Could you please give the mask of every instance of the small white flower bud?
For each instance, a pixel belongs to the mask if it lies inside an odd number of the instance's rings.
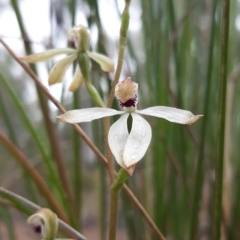
[[[41,234],[43,239],[46,240],[52,240],[56,237],[58,229],[58,219],[56,214],[54,213],[49,209],[45,208],[40,208],[36,213],[32,215],[28,218],[27,222],[32,225],[35,232]]]

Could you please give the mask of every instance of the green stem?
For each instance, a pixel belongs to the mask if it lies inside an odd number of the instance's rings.
[[[181,75],[181,67],[179,67],[179,61],[177,43],[175,40],[173,43],[173,48],[174,52],[173,53],[174,57],[174,61],[176,70],[176,74],[175,79],[176,77],[177,94],[178,104],[177,102],[177,107],[182,108],[183,103],[182,98],[182,92],[180,83]],[[173,0],[169,0],[171,1],[168,1],[168,7],[170,15],[169,21],[170,19],[170,25],[171,31],[174,31],[175,23],[175,14]],[[182,133],[181,134],[182,136]]]
[[[78,57],[78,63],[85,81],[85,85],[92,99],[98,106],[102,107],[106,107],[106,106],[96,88],[92,85],[90,76],[90,72],[89,59],[84,49],[83,51],[79,52]],[[104,134],[105,148],[106,154],[108,161],[108,171],[111,184],[114,180],[114,167],[111,152],[108,145],[108,141],[107,139],[108,133],[110,126],[110,118],[105,118],[104,121]]]
[[[67,223],[69,223],[69,221],[68,217],[65,212],[59,204],[51,191],[46,183],[41,176],[29,162],[29,161],[25,156],[1,131],[0,133],[0,141],[5,148],[14,156],[21,165],[29,174],[33,180],[47,200],[59,217]]]
[[[222,13],[222,23],[221,46],[221,56],[220,79],[220,84],[219,97],[218,104],[219,102],[218,119],[218,128],[217,147],[216,170],[216,181],[215,192],[214,221],[214,239],[219,240],[221,235],[222,203],[222,194],[223,176],[224,154],[225,117],[226,109],[226,101],[227,79],[227,68],[228,46],[229,24],[230,1],[226,0],[223,0]]]
[[[72,136],[73,145],[74,167],[73,180],[74,178],[73,185],[74,192],[76,205],[77,211],[76,216],[77,214],[78,224],[80,225],[81,214],[82,204],[82,197],[81,199],[82,193],[82,180],[81,182],[82,176],[82,165],[80,159],[81,147],[79,135],[75,132],[77,131],[73,131]],[[76,109],[80,108],[79,99],[79,93],[77,90],[73,95],[73,108]],[[81,230],[81,225],[80,228]]]
[[[198,219],[199,205],[201,195],[203,180],[203,169],[204,155],[206,142],[207,124],[209,117],[209,106],[212,75],[213,59],[214,34],[215,32],[214,21],[216,8],[218,0],[214,0],[214,5],[212,10],[211,29],[211,34],[209,48],[208,65],[205,90],[204,107],[204,116],[201,127],[201,135],[199,147],[199,151],[196,170],[196,175],[194,183],[194,195],[192,213],[190,232],[190,236],[189,239],[194,239],[194,238],[196,231],[197,223]]]
[[[118,53],[118,59],[117,66],[110,94],[107,105],[107,107],[111,107],[114,97],[115,91],[115,87],[117,83],[118,83],[122,68],[124,57],[124,52],[126,44],[128,27],[129,25],[129,8],[131,1],[132,0],[125,0],[125,7],[122,14],[120,32],[119,46]]]
[[[117,213],[118,203],[118,194],[123,185],[124,184],[128,177],[128,175],[125,170],[121,169],[120,170],[111,188],[111,193],[110,212],[110,216],[109,235],[109,240],[115,240],[116,234]]]
[[[80,155],[81,149],[80,139],[76,131],[73,131],[72,135],[72,139],[74,148],[73,153],[74,164],[73,177],[73,184],[74,194],[76,206],[77,214],[76,212],[79,228],[80,229],[81,229],[81,225],[82,199],[82,171],[82,167],[80,159]],[[71,0],[69,3],[69,8],[71,16],[71,21],[72,27],[76,25],[75,21],[77,9],[77,1],[75,0]],[[79,97],[79,91],[75,91],[73,95],[73,109],[78,109],[80,108]],[[76,62],[75,62],[73,70],[73,75],[76,69]]]
[[[98,106],[102,107],[106,107],[106,106],[97,90],[96,89],[92,84],[90,76],[90,69],[89,62],[89,58],[86,53],[85,51],[81,51],[83,52],[79,52],[78,56],[78,60],[79,66],[81,70],[82,74],[84,78],[86,87],[92,99]]]
[[[124,55],[124,52],[126,44],[126,39],[129,23],[129,8],[131,0],[125,0],[125,7],[122,14],[121,24],[120,31],[120,38],[119,43],[118,58],[117,67],[114,78],[109,98],[107,104],[107,108],[111,108],[115,93],[115,87],[119,80],[120,75],[122,67]],[[108,167],[109,175],[111,183],[113,183],[114,179],[114,168],[110,150],[108,144],[107,139],[108,133],[110,126],[110,119],[109,117],[104,119],[104,132],[105,146],[108,162]]]

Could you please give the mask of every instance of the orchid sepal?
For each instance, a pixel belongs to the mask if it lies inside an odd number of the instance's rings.
[[[56,56],[63,54],[73,54],[77,52],[77,50],[69,48],[60,48],[58,49],[54,49],[48,50],[44,52],[38,53],[23,57],[20,57],[20,60],[30,63],[32,63],[45,62],[50,60]]]
[[[125,112],[121,111],[118,111],[110,108],[106,108],[94,107],[96,108],[91,108],[75,110],[71,110],[61,115],[57,116],[57,120],[58,119],[63,122],[72,124],[84,122],[89,122],[93,120],[105,117],[123,114]]]
[[[79,88],[80,88],[84,81],[84,79],[81,71],[79,66],[78,64],[75,70],[74,76],[70,85],[68,89],[69,91],[74,92]]]
[[[92,59],[98,63],[103,71],[107,72],[111,72],[114,71],[114,64],[111,59],[107,57],[104,55],[94,52],[87,51],[87,53],[88,57]]]
[[[145,115],[152,116],[165,119],[171,122],[182,124],[187,124],[191,125],[202,117],[204,116],[202,115],[195,115],[193,114],[189,111],[175,108],[171,107],[161,106],[153,106],[155,107],[151,107],[141,110],[136,110],[137,113]]]
[[[67,58],[62,59],[55,64],[51,70],[49,76],[48,81],[49,85],[52,85],[59,82],[62,82],[64,76],[68,68],[71,64],[77,57],[77,53],[75,53],[71,55],[66,57]]]

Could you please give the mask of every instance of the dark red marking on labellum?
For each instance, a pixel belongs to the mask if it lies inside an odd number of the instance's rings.
[[[122,107],[136,107],[137,97],[137,95],[135,95],[135,97],[131,99],[130,99],[124,103],[122,103],[119,99],[120,107],[124,108]]]
[[[42,230],[41,226],[39,225],[35,225],[37,226],[33,226],[33,229],[35,233],[41,234]]]

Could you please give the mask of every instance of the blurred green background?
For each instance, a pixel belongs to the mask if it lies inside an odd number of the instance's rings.
[[[170,106],[189,110],[195,114],[204,114],[204,118],[192,126],[182,126],[151,117],[146,117],[153,129],[153,137],[146,155],[137,166],[133,176],[129,180],[127,184],[151,216],[165,237],[170,240],[192,239],[203,240],[213,239],[214,213],[215,166],[217,151],[217,132],[219,96],[221,45],[222,1],[212,0],[178,0],[132,0],[130,7],[130,22],[121,80],[129,76],[139,84],[139,109],[159,105]],[[92,151],[74,130],[71,126],[56,121],[55,117],[59,112],[32,80],[1,45],[0,72],[0,133],[6,135],[44,180],[73,226],[90,239],[106,240],[109,199],[109,181],[107,171]],[[91,36],[90,49],[108,55],[116,64],[121,12],[123,11],[124,1],[90,0],[56,0],[42,1],[12,0],[0,2],[0,36],[12,49],[17,55],[21,56],[49,49],[67,46],[67,33],[72,26],[82,24],[89,27]],[[239,86],[240,68],[239,62],[240,56],[240,3],[236,0],[232,0],[230,7],[226,109],[222,221],[222,239],[240,239],[240,190],[238,180],[240,173],[239,148],[240,136]],[[13,148],[9,148],[0,140],[0,186],[19,194],[41,206],[51,206],[45,194],[40,189],[31,174],[19,163],[19,159],[13,156]],[[156,235],[149,227],[124,192],[121,192],[121,202],[119,208],[117,239],[146,240],[157,239]],[[15,240],[30,239],[29,234],[24,235],[26,214],[30,214],[29,210],[0,193],[0,240]],[[58,99],[67,110],[94,106],[84,86],[77,92],[73,94],[67,91],[74,70],[70,68],[63,83],[49,88],[52,95]],[[102,72],[98,65],[92,62],[92,80],[106,102],[114,75]],[[100,150],[104,153],[102,119],[80,125]],[[47,88],[47,75],[54,62],[30,65]],[[116,100],[113,107],[119,108]]]

